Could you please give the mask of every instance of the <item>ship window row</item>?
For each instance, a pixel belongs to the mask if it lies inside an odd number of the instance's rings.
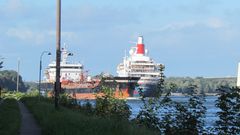
[[[153,65],[132,65],[132,67],[156,67]]]
[[[64,75],[73,75],[74,73],[61,73]],[[79,73],[75,73],[76,76],[77,75],[81,75]]]
[[[130,71],[135,72],[149,72],[147,73],[153,72],[157,72],[154,70],[144,70],[140,69],[142,70],[138,69],[133,69]]]
[[[83,67],[66,67],[68,66],[64,67],[66,66],[61,66],[61,68],[70,69],[83,69]],[[51,66],[50,68],[57,68],[55,66]]]
[[[134,67],[136,68],[132,68],[130,69],[139,70],[155,70],[157,68],[146,68],[136,67],[138,68]]]
[[[130,67],[135,68],[156,68],[156,66],[152,65],[133,65]]]
[[[133,75],[131,76],[138,77],[159,77],[156,75],[147,75],[143,74],[141,75]]]
[[[61,74],[66,75],[73,75],[73,74],[77,75],[81,75],[81,73],[63,73],[65,72],[61,73]],[[55,75],[55,72],[51,72],[51,71],[48,73],[53,74]]]

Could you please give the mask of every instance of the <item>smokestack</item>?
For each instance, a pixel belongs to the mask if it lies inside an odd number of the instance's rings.
[[[137,48],[137,54],[141,54],[144,55],[145,53],[145,49],[143,41],[143,37],[141,36],[138,37]]]

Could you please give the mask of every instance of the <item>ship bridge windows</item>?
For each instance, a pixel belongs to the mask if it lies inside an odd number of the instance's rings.
[[[84,69],[81,67],[73,67],[63,66],[60,68],[71,69]]]
[[[147,69],[148,70],[144,69],[132,69],[131,72],[145,73],[152,73],[157,72],[155,70],[151,70]]]
[[[150,61],[133,61],[135,62],[131,62],[134,63],[153,63]]]

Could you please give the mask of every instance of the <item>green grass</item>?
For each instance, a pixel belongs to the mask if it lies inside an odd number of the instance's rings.
[[[150,135],[155,133],[144,128],[140,128],[126,120],[118,120],[102,118],[95,116],[88,116],[78,111],[65,108],[61,107],[60,107],[59,111],[54,109],[54,105],[50,103],[43,100],[40,102],[37,101],[36,98],[28,97],[23,98],[23,100],[33,114],[39,123],[42,129],[42,134],[45,135]]]
[[[5,99],[1,105],[0,106],[0,135],[18,135],[19,133],[21,118],[21,117],[17,101],[14,99]]]

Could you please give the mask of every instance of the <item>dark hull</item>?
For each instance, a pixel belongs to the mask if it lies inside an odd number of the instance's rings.
[[[155,94],[156,96],[156,85],[152,84],[150,84],[138,85],[137,82],[139,78],[116,77],[114,78],[107,78],[106,80],[106,84],[110,86],[112,86],[112,84],[117,82],[117,84],[114,89],[116,93],[123,93],[128,97],[140,97],[140,94],[139,89],[142,88],[143,94],[143,96],[148,97],[154,97]],[[77,93],[92,93],[92,94],[101,92],[98,87],[94,88],[62,88],[62,90],[60,91],[65,92],[70,94]],[[42,85],[42,89],[47,90],[53,90],[54,86],[50,83],[46,83]]]
[[[140,95],[140,89],[143,93],[143,96],[146,97],[154,97],[156,94],[156,88],[157,88],[156,84],[146,84],[142,85],[139,85],[139,86],[135,88],[133,97],[139,97]]]

